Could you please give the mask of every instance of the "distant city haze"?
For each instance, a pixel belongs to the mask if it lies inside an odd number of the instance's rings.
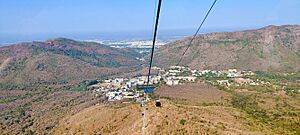
[[[28,1],[12,0],[0,0],[0,44],[37,40],[45,40],[49,38],[62,37],[84,40],[94,39],[109,40],[147,39],[151,38],[154,20],[155,8],[157,0],[91,0],[87,1],[83,0],[54,0],[48,1],[32,0]],[[219,0],[205,23],[200,33],[230,31],[259,28],[268,25],[300,24],[300,0],[245,0],[241,1],[235,0]],[[174,38],[192,35],[198,26],[207,11],[213,0],[163,0],[159,30],[159,38]]]

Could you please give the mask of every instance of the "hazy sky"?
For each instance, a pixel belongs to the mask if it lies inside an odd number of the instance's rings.
[[[152,30],[153,24],[154,9],[156,0],[0,0],[0,34],[25,34],[56,33],[89,32],[124,31]],[[214,9],[203,27],[213,29],[235,29],[257,27],[261,27],[267,25],[300,24],[300,0],[218,0]],[[214,0],[163,0],[160,26],[160,30],[177,29],[196,29],[211,4]]]

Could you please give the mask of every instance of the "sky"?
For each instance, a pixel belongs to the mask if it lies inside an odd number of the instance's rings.
[[[154,16],[156,4],[158,0],[0,0],[0,40],[4,40],[7,38],[13,38],[12,34],[27,37],[33,37],[37,35],[53,35],[57,36],[77,33],[95,33],[99,32],[103,33],[126,32],[153,31]],[[300,0],[218,0],[215,6],[207,20],[203,26],[202,32],[217,31],[231,31],[263,27],[267,25],[275,25],[300,24]],[[190,30],[187,34],[192,34],[197,28],[213,1],[214,0],[163,0],[159,28],[160,31],[173,31],[172,33],[186,30]]]

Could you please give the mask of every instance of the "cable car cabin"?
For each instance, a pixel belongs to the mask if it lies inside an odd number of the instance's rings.
[[[142,90],[146,93],[153,93],[155,88],[155,86],[153,85],[137,85],[137,90]]]
[[[155,105],[157,107],[161,107],[161,103],[160,100],[156,100]]]

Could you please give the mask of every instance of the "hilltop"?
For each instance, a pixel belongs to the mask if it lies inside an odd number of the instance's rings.
[[[85,42],[62,38],[58,38],[54,39],[50,39],[44,42],[34,42],[20,43],[0,48],[0,83],[28,84],[62,84],[81,81],[85,79],[92,79],[103,76],[126,72],[137,69],[140,65],[140,61],[136,59],[140,54],[132,50],[124,48],[123,49],[113,48],[105,45],[92,42]]]
[[[234,32],[225,32],[205,34],[197,35],[194,41],[188,50],[180,65],[186,65],[198,69],[207,69],[222,70],[230,68],[236,68],[242,70],[251,70],[256,71],[260,70],[265,71],[269,70],[286,71],[299,71],[300,67],[300,25],[286,25],[284,26],[269,26],[259,29]],[[172,65],[176,65],[192,37],[189,37],[184,39],[173,42],[160,48],[154,55],[156,64],[162,67],[167,67]]]

